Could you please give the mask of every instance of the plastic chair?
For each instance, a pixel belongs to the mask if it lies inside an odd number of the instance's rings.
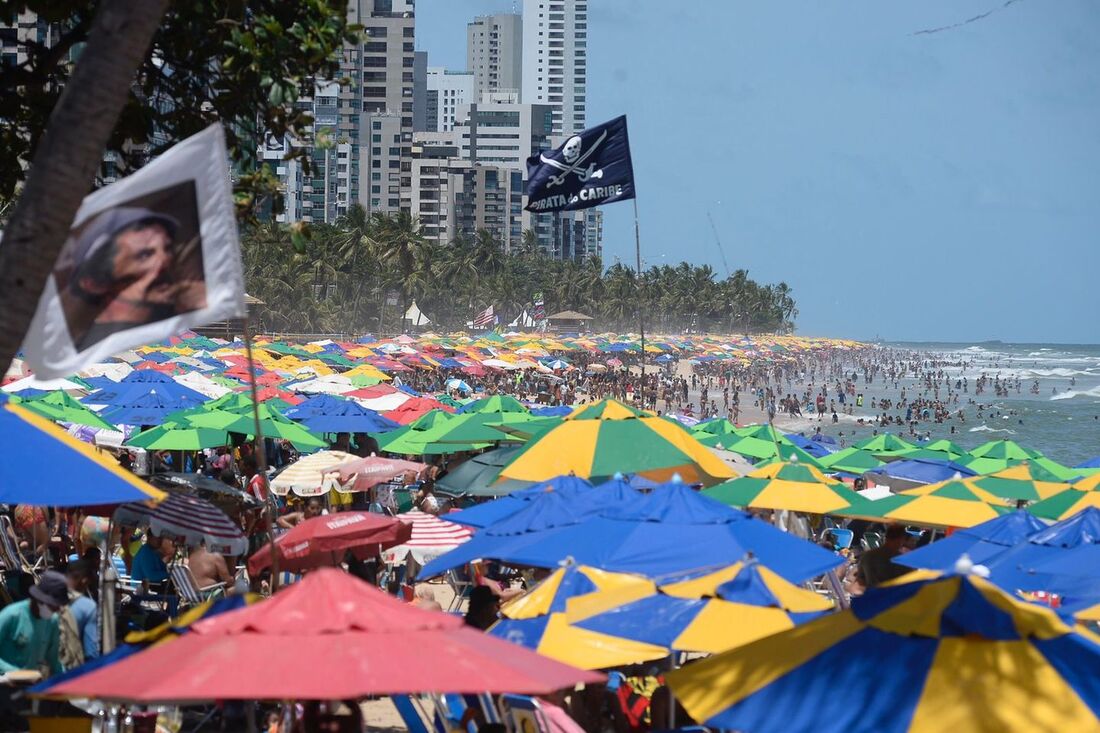
[[[454,595],[446,610],[450,612],[458,611],[469,596],[473,585],[472,581],[460,579],[456,571],[452,569],[447,571],[444,577],[447,584],[452,590]]]
[[[525,733],[532,730],[542,733],[548,733],[550,728],[538,702],[533,697],[508,694],[503,694],[499,700],[504,711],[503,719],[507,730],[511,733]]]
[[[852,530],[840,528],[828,528],[823,534],[823,536],[830,539],[836,551],[850,549],[854,540],[854,533]]]

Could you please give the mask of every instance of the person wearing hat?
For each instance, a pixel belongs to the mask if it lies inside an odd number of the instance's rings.
[[[110,209],[96,216],[67,247],[59,271],[70,270],[60,296],[70,335],[77,350],[82,350],[114,333],[174,316],[181,311],[179,300],[186,284],[177,281],[175,242],[180,223],[174,218],[146,208],[125,206]],[[205,304],[205,290],[200,302],[186,304],[185,311]]]
[[[59,656],[59,633],[58,612],[69,602],[69,590],[65,575],[55,571],[45,571],[29,592],[30,598],[8,605],[0,611],[0,673],[6,674],[15,670],[41,670],[46,676],[62,672]]]

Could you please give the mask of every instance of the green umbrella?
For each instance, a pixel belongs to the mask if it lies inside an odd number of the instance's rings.
[[[859,474],[879,468],[884,464],[873,455],[865,450],[854,447],[850,447],[822,457],[817,460],[830,471],[841,471],[854,474]]]
[[[941,439],[923,445],[922,448],[933,451],[939,451],[959,456],[967,453],[966,449],[948,439]]]
[[[1023,460],[1039,458],[1043,455],[1037,451],[1024,447],[1013,441],[1005,439],[990,441],[970,451],[970,455],[977,458],[984,458],[1014,460]]]
[[[251,401],[248,401],[247,413],[206,407],[214,403],[206,403],[206,406],[194,410],[172,414],[172,419],[184,422],[191,428],[208,428],[249,435],[253,435],[255,431],[255,419],[252,413]],[[323,448],[328,446],[324,440],[265,404],[261,404],[258,409],[260,420],[260,428],[265,438],[278,438],[288,440],[297,448]],[[234,401],[225,402],[225,408],[240,404]]]
[[[461,463],[436,482],[437,489],[454,494],[464,493],[473,496],[500,496],[530,485],[533,482],[506,479],[496,483],[496,478],[502,468],[514,458],[522,446],[504,446],[475,456]]]
[[[967,454],[960,454],[950,453],[940,450],[933,450],[925,448],[914,448],[914,449],[893,454],[882,454],[882,457],[888,461],[899,460],[919,460],[940,461],[945,462],[952,461],[956,461],[962,456],[966,456]]]
[[[464,403],[455,399],[447,394],[439,394],[434,397],[437,401],[447,406],[455,408],[459,408],[464,406]]]
[[[490,442],[474,443],[442,443],[424,440],[422,436],[433,431],[435,435],[442,434],[444,427],[458,417],[437,409],[426,413],[409,425],[386,433],[374,435],[381,450],[392,453],[414,455],[436,455],[483,449],[490,446]],[[499,418],[499,414],[493,416]]]
[[[707,447],[724,449],[754,459],[767,459],[777,457],[777,448],[773,442],[754,437],[731,434],[723,435],[707,434],[693,434],[694,438]]]
[[[727,442],[732,441],[726,436],[746,437],[742,430],[725,418],[719,418],[700,423],[690,429],[691,434],[705,444],[708,436],[716,436],[720,438],[727,438]]]
[[[884,433],[855,443],[855,447],[860,448],[875,455],[886,454],[899,454],[904,451],[913,450],[916,446],[890,433]]]
[[[21,407],[54,421],[81,425],[108,430],[117,430],[117,428],[101,418],[92,411],[63,391],[58,390],[38,397],[25,400],[21,403]]]
[[[463,414],[474,413],[529,413],[529,409],[513,397],[506,395],[494,395],[476,400],[465,405],[463,409]]]
[[[498,416],[497,421],[487,422],[487,426],[505,433],[521,441],[525,441],[559,425],[564,421],[564,417],[541,417],[531,416],[529,420],[519,422],[501,421]],[[520,413],[511,414],[512,418]]]
[[[211,428],[199,428],[170,423],[166,423],[132,436],[125,444],[150,450],[187,450],[191,451],[223,446],[229,443],[228,431]]]
[[[759,424],[736,429],[735,432],[739,435],[747,437],[752,437],[771,442],[777,442],[782,445],[793,445],[793,443],[782,433],[769,424]]]
[[[477,413],[461,414],[435,428],[424,432],[416,439],[425,442],[454,443],[489,443],[508,440],[513,442],[522,440],[498,428],[497,426],[527,425],[533,422],[540,422],[540,418],[532,416],[528,413],[512,412],[502,413]]]
[[[793,445],[780,445],[779,453],[778,457],[774,456],[754,465],[754,470],[777,463],[786,463],[795,462],[810,466],[822,471],[828,471],[820,462],[820,460],[798,447]]]

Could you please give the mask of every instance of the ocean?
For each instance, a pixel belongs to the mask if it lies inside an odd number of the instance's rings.
[[[883,343],[887,347],[935,354],[950,362],[966,361],[969,365],[943,368],[954,380],[966,376],[969,382],[969,394],[959,396],[967,423],[960,425],[956,420],[943,424],[921,421],[919,431],[931,431],[932,439],[949,438],[969,449],[996,438],[1008,438],[1041,451],[1051,459],[1072,467],[1100,454],[1100,345],[984,342],[980,343]],[[990,378],[1021,379],[1020,392],[1013,386],[1007,396],[996,397],[991,387],[981,395],[974,395],[974,382],[983,374]],[[823,426],[823,431],[835,436],[840,430],[850,437],[853,418],[874,414],[866,407],[838,424]],[[863,383],[858,386],[867,398],[873,395],[896,399],[899,392],[879,380],[870,390]],[[984,406],[979,420],[977,406],[964,404],[968,396]],[[868,436],[870,430],[860,427],[855,434],[857,440]],[[910,387],[907,394],[914,395],[913,380],[905,380],[898,385]],[[898,425],[893,431],[904,435],[906,428]]]

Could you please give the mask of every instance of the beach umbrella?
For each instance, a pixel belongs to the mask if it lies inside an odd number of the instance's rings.
[[[296,572],[324,566],[339,566],[348,550],[360,560],[376,556],[379,551],[409,541],[412,530],[411,525],[386,515],[362,511],[354,511],[319,516],[306,519],[275,539],[274,548],[280,569]],[[248,560],[249,573],[254,577],[272,564],[272,545],[268,543],[254,553]]]
[[[119,465],[115,458],[72,436],[49,420],[0,397],[0,434],[4,439],[4,448],[8,457],[0,461],[0,503],[61,507],[104,505],[130,501],[163,499],[166,495]],[[47,470],[32,470],[29,462]]]
[[[1008,460],[1028,460],[1042,457],[1041,453],[1025,447],[1011,440],[1003,439],[990,441],[970,451],[970,455],[977,458],[986,458]]]
[[[454,408],[430,397],[415,397],[407,400],[397,407],[384,413],[384,417],[400,425],[410,424],[423,415],[433,410],[439,410],[447,412],[453,412]]]
[[[973,485],[995,496],[1012,501],[1024,501],[1033,502],[1049,498],[1070,488],[1069,484],[1062,481],[1045,469],[1038,466],[1032,467],[1027,461],[990,475],[975,477],[967,480]]]
[[[833,608],[832,601],[816,593],[791,584],[755,561],[735,563],[731,566],[685,582],[662,584],[647,594],[594,614],[584,603],[600,602],[597,597],[580,601],[569,615],[569,620],[584,629],[652,644],[680,652],[695,653],[719,653],[788,629],[817,617]]]
[[[154,385],[151,389],[131,399],[112,405],[100,413],[100,417],[110,423],[117,425],[156,425],[162,423],[173,413],[200,406],[205,399],[197,400],[186,397],[176,397],[164,392],[161,385]]]
[[[976,475],[973,471],[959,464],[947,461],[915,458],[890,462],[874,470],[867,472],[868,476],[875,484],[884,485],[898,491],[948,480],[956,476],[969,477]]]
[[[570,473],[587,478],[606,478],[620,472],[639,474],[658,481],[667,480],[677,473],[686,481],[711,485],[736,474],[696,440],[682,426],[612,400],[606,400],[580,408],[564,419],[562,424],[532,438],[500,474],[501,478],[536,481]]]
[[[831,471],[841,471],[858,475],[879,468],[884,464],[871,453],[862,449],[854,447],[850,447],[818,458],[819,463]]]
[[[461,694],[500,693],[544,694],[581,683],[602,682],[602,675],[571,668],[465,626],[461,618],[422,610],[401,602],[341,570],[321,568],[267,600],[193,625],[190,633],[53,688],[55,694],[131,703],[185,703],[219,700],[357,700],[366,696],[448,691]]]
[[[1091,459],[1085,461],[1076,465],[1075,468],[1089,469],[1092,468],[1100,468],[1100,455]]]
[[[194,410],[184,411],[171,415],[170,419],[198,428],[212,428],[251,436],[255,431],[255,418],[252,413],[252,404],[249,400],[248,405],[239,412],[228,409],[232,404],[226,404],[220,407],[211,407],[212,403]],[[326,447],[327,443],[304,427],[288,419],[267,403],[263,403],[256,408],[260,421],[260,428],[265,438],[278,438],[287,440],[300,450]]]
[[[262,502],[250,493],[224,483],[219,480],[207,477],[201,474],[177,472],[160,472],[149,477],[149,483],[156,487],[172,493],[188,493],[208,501],[231,517],[238,518],[242,510],[260,506]]]
[[[357,459],[356,455],[341,451],[326,450],[301,458],[278,473],[270,482],[271,491],[280,496],[292,493],[304,497],[321,495],[338,488],[339,480],[335,470],[338,466]]]
[[[41,416],[54,421],[86,426],[106,430],[117,430],[115,426],[109,423],[65,392],[60,390],[47,393],[35,398],[27,399],[20,403],[24,408]]]
[[[125,442],[127,446],[138,447],[147,450],[177,450],[192,451],[229,445],[230,439],[228,430],[212,428],[192,427],[173,422],[169,422],[135,434]]]
[[[838,510],[835,514],[866,519],[883,520],[933,527],[969,527],[987,521],[1012,510],[1011,504],[976,487],[960,478],[907,490],[903,493],[875,500],[862,499],[847,509]]]
[[[902,454],[906,451],[913,450],[916,446],[890,433],[885,433],[857,442],[854,447],[859,448],[876,455]]]
[[[594,512],[577,499],[565,500],[550,492],[531,505],[477,533],[470,542],[426,565],[421,577],[428,577],[475,560],[489,558],[517,565],[552,567],[570,557],[580,564],[655,577],[702,568],[725,566],[730,557],[743,557],[750,552],[786,579],[797,583],[826,572],[841,562],[839,556],[699,494],[683,483],[669,483],[633,500],[603,506]],[[579,497],[598,496],[599,487]]]
[[[955,456],[959,456],[967,454],[966,449],[954,442],[948,439],[941,439],[922,444],[921,449],[947,453]]]
[[[814,467],[797,463],[777,462],[753,471],[746,475],[704,490],[703,495],[728,505],[748,508],[793,511],[815,514],[824,514],[848,508],[863,501],[860,496],[842,484],[828,478]]]
[[[474,456],[459,464],[436,481],[436,489],[454,494],[466,494],[472,496],[502,496],[514,490],[532,484],[525,481],[509,481],[496,482],[500,469],[511,461],[522,446],[504,446]]]
[[[446,390],[450,391],[455,390],[470,394],[473,390],[472,388],[466,381],[455,378],[451,378],[446,380],[444,385]],[[468,373],[471,368],[467,367],[462,370]]]
[[[1016,510],[977,525],[957,531],[949,536],[894,558],[894,562],[910,567],[947,571],[953,569],[959,558],[966,553],[974,563],[983,563],[1026,540],[1030,536],[1048,526],[1024,510]]]
[[[528,413],[529,409],[515,398],[508,395],[494,395],[482,398],[469,402],[457,411],[460,413]]]
[[[436,455],[481,450],[491,446],[493,442],[464,442],[453,441],[443,442],[432,438],[442,435],[453,421],[474,416],[450,414],[441,410],[436,410],[426,414],[417,420],[390,432],[376,436],[381,450],[392,453],[414,455]],[[493,414],[490,418],[500,418],[501,414]],[[504,435],[498,431],[493,431],[494,435]]]
[[[411,556],[419,565],[423,565],[442,554],[452,550],[472,538],[472,532],[469,528],[440,517],[416,510],[397,515],[397,519],[411,526],[411,535],[408,540],[385,551],[382,556],[386,564],[402,564]]]
[[[308,414],[292,418],[314,433],[381,433],[397,429],[400,425],[375,411],[364,407],[353,401],[344,400],[342,404],[322,414]]]
[[[1066,489],[1028,507],[1028,511],[1038,517],[1051,520],[1061,520],[1066,519],[1089,507],[1100,508],[1100,473],[1077,481]]]
[[[592,484],[585,480],[574,476],[559,476],[544,482],[535,483],[488,502],[484,502],[448,515],[448,520],[454,522],[479,529],[492,526],[526,508],[533,502],[541,499],[546,495],[552,493],[565,497],[571,511],[577,508],[575,501],[579,495],[592,489]],[[594,502],[605,505],[630,498],[636,498],[641,495],[619,478],[616,483],[609,482],[601,486],[621,489],[618,493],[610,491],[595,498]]]
[[[1094,730],[1099,729],[1100,689],[1093,681],[1100,662],[1100,645],[1060,618],[1054,610],[1018,600],[978,576],[918,572],[866,591],[850,608],[668,673],[670,689],[692,718],[714,728],[757,732],[819,730],[825,720],[831,730],[872,730],[884,733],[925,730],[977,731]]]
[[[382,483],[390,482],[399,478],[403,479],[411,477],[416,480],[424,476],[429,468],[427,464],[409,461],[372,456],[353,459],[346,463],[339,464],[332,469],[336,474],[339,482],[337,490],[343,492],[365,492]]]
[[[798,447],[794,445],[779,444],[778,453],[773,452],[772,456],[756,463],[754,468],[760,468],[775,462],[795,462],[804,465],[811,466],[823,472],[828,471],[817,458]]]
[[[570,623],[566,611],[570,604],[582,598],[603,592],[625,600],[651,592],[652,582],[634,575],[608,572],[596,568],[569,564],[553,572],[529,593],[510,602],[501,609],[501,620],[489,629],[489,634],[535,651],[544,656],[585,669],[600,669],[640,663],[665,658],[670,653],[666,647],[639,642],[581,628]]]
[[[114,521],[121,526],[132,527],[147,527],[155,534],[169,539],[176,543],[194,547],[204,542],[209,552],[240,556],[248,551],[248,540],[237,525],[222,511],[209,502],[186,494],[169,494],[165,499],[154,506],[135,502],[121,505],[115,510]]]
[[[1094,581],[1100,578],[1100,509],[1088,507],[1069,517],[1028,536],[1026,540],[985,562],[991,571],[990,578],[1005,590],[1067,592],[1078,592],[1084,580]]]

